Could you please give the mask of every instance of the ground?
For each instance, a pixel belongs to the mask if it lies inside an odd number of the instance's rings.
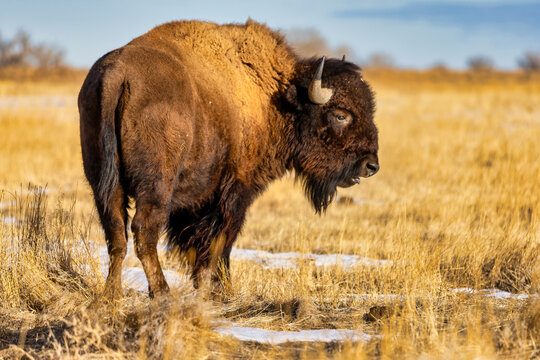
[[[196,292],[184,277],[187,272],[173,252],[163,253],[161,259],[174,278],[170,297],[152,302],[144,291],[144,283],[137,276],[138,261],[131,253],[126,260],[125,296],[114,306],[100,306],[105,260],[100,254],[104,241],[82,169],[79,141],[76,97],[84,75],[46,79],[0,81],[0,335],[0,358],[247,358],[268,359],[279,358],[442,358],[446,359],[499,358],[529,359],[540,356],[540,224],[540,161],[540,78],[534,75],[511,73],[414,72],[383,70],[365,72],[376,93],[381,171],[353,188],[340,190],[338,200],[321,216],[315,214],[292,175],[274,183],[250,210],[245,227],[236,245],[232,263],[232,283],[219,298],[202,289]]]

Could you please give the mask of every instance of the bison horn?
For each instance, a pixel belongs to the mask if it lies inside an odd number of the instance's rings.
[[[322,76],[324,65],[325,59],[324,55],[321,60],[315,75],[309,86],[308,93],[310,101],[314,103],[319,105],[323,105],[327,103],[331,98],[333,94],[333,90],[328,88],[322,88]]]

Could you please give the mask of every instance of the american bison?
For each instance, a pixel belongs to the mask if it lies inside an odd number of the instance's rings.
[[[99,216],[106,235],[110,264],[105,290],[109,296],[118,297],[121,293],[121,269],[127,246],[127,209],[129,197],[135,201],[136,211],[131,226],[135,239],[136,253],[142,264],[148,281],[150,295],[155,296],[168,290],[157,254],[157,243],[162,231],[166,231],[169,244],[191,255],[195,284],[203,269],[211,269],[217,278],[228,279],[229,259],[232,246],[243,224],[247,209],[268,184],[292,169],[301,180],[307,195],[317,212],[324,211],[332,200],[338,186],[346,187],[359,183],[361,177],[372,176],[378,169],[378,133],[373,121],[375,97],[355,64],[339,59],[301,59],[291,50],[282,35],[249,19],[246,24],[219,25],[201,21],[182,21],[163,24],[100,58],[89,71],[78,97],[82,154],[85,174],[92,188]]]

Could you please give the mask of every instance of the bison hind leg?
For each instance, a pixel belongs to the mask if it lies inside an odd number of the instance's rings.
[[[126,225],[128,216],[127,211],[127,199],[122,188],[118,184],[113,190],[107,204],[103,203],[98,196],[95,196],[96,205],[99,215],[101,223],[104,229],[109,259],[109,268],[104,290],[104,296],[112,300],[120,298],[122,294],[121,274],[122,270],[122,264],[127,252],[127,232]]]
[[[159,296],[168,292],[169,288],[162,271],[157,252],[157,244],[163,227],[166,223],[169,210],[170,192],[160,194],[156,193],[149,194],[136,198],[136,212],[131,227],[134,234],[136,254],[142,264],[148,283],[150,297]]]

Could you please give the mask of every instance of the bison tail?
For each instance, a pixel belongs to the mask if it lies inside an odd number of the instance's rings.
[[[125,84],[121,83],[115,86],[106,81],[108,77],[105,77],[102,90],[101,105],[101,117],[100,121],[101,127],[100,145],[101,149],[101,160],[99,176],[99,180],[97,184],[97,195],[102,203],[106,211],[110,203],[111,197],[119,184],[119,170],[120,162],[118,148],[119,146],[116,126],[122,113],[121,105],[124,103],[125,92]]]

